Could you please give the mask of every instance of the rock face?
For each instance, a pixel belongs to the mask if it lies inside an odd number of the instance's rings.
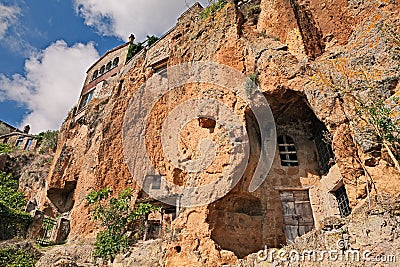
[[[176,26],[154,45],[143,50],[124,65],[116,76],[104,81],[83,113],[71,112],[62,126],[58,148],[47,181],[47,199],[43,209],[49,215],[70,212],[71,228],[70,240],[94,235],[98,230],[91,220],[84,198],[91,190],[109,187],[116,193],[127,187],[133,188],[140,199],[141,183],[153,168],[167,181],[177,185],[206,185],[218,179],[230,165],[230,157],[243,154],[231,150],[224,122],[205,116],[189,121],[182,128],[176,129],[179,135],[178,158],[180,163],[200,159],[207,151],[198,150],[203,139],[209,139],[216,143],[214,161],[193,179],[189,172],[169,158],[163,146],[163,128],[177,125],[163,125],[176,107],[191,99],[206,98],[223,103],[241,122],[248,136],[249,157],[242,177],[227,195],[209,205],[182,208],[176,219],[166,226],[162,245],[164,252],[162,260],[166,266],[218,266],[237,263],[238,259],[260,250],[265,246],[278,247],[313,229],[322,227],[319,222],[326,217],[344,215],[365,201],[366,197],[377,192],[397,193],[400,179],[398,173],[385,155],[385,149],[371,155],[356,143],[355,132],[348,114],[353,114],[351,103],[325,84],[318,84],[330,66],[339,66],[337,60],[350,64],[344,67],[366,66],[364,70],[379,71],[389,66],[382,75],[373,78],[389,96],[394,93],[399,76],[391,67],[399,64],[392,57],[389,37],[385,37],[384,24],[397,30],[399,5],[394,1],[331,1],[261,0],[226,4],[222,9],[207,17],[200,18],[201,7],[195,6],[179,18]],[[202,83],[191,83],[173,88],[160,96],[160,91],[148,92],[158,97],[156,102],[137,93],[145,83],[157,80],[162,86],[174,78],[173,73],[163,71],[164,62],[171,69],[174,65],[197,62],[214,62],[228,66],[256,82],[269,104],[275,121],[277,138],[276,153],[270,152],[271,168],[265,181],[253,193],[248,190],[262,153],[261,124],[239,93],[230,88]],[[124,129],[126,118],[142,123],[136,130],[138,137],[130,141],[127,149]],[[205,112],[223,112],[206,105]],[[141,104],[131,110],[132,97]],[[338,206],[338,199],[346,195],[349,199]],[[208,194],[213,197],[214,187]],[[245,85],[241,93],[246,94]]]
[[[46,197],[46,180],[54,155],[48,154],[41,155],[36,153],[16,150],[15,152],[2,154],[0,156],[0,171],[12,174],[14,178],[19,179],[19,190],[23,192],[28,200],[28,204],[26,210],[29,212],[37,208],[43,204],[41,201]]]
[[[331,217],[327,218],[322,222],[324,226],[322,229],[313,231],[297,239],[295,243],[281,248],[280,252],[284,261],[279,259],[277,249],[265,249],[255,254],[250,255],[237,266],[250,266],[254,267],[263,266],[278,266],[290,260],[289,266],[311,266],[333,266],[365,266],[377,266],[380,262],[387,266],[394,266],[398,265],[399,251],[400,244],[399,235],[398,199],[389,197],[386,195],[378,195],[370,201],[370,208],[368,204],[362,205],[358,211],[345,220]]]

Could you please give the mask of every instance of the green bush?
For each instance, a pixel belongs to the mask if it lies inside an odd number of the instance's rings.
[[[55,152],[57,147],[59,131],[55,131],[47,130],[49,131],[39,133],[35,138],[39,142],[41,143],[39,153],[43,154],[44,153],[51,151],[51,152]]]
[[[18,180],[13,178],[11,174],[7,174],[2,172],[0,172],[0,202],[1,202],[8,207],[16,211],[23,211],[24,208],[26,204],[26,201],[23,193],[19,191],[18,190],[19,184]]]
[[[137,240],[128,240],[128,231],[132,231],[133,235],[138,237],[142,234],[147,215],[158,208],[148,203],[141,203],[131,208],[132,189],[128,188],[122,191],[117,198],[114,197],[110,198],[111,192],[110,188],[103,188],[102,190],[91,192],[86,198],[86,205],[93,205],[93,219],[99,221],[105,229],[98,234],[96,238],[94,256],[112,261],[118,253],[124,252],[129,247],[129,241],[133,242]]]
[[[6,153],[13,152],[15,149],[15,147],[11,145],[2,143],[0,143],[0,154],[2,153]]]
[[[8,247],[4,249],[0,249],[0,266],[7,267],[33,267],[39,259],[40,258],[40,254],[36,252],[33,251],[33,249],[27,250],[29,249],[25,249],[13,247]]]
[[[113,259],[118,252],[123,252],[129,245],[127,236],[125,234],[121,233],[116,234],[113,230],[107,229],[102,231],[97,235],[95,245],[95,249],[94,253],[95,257],[98,257],[106,259]]]
[[[18,190],[18,180],[13,178],[10,174],[0,172],[0,240],[4,239],[8,239],[20,234],[24,233],[24,232],[32,221],[31,215],[23,211],[26,205],[26,200],[23,193]]]
[[[140,43],[132,43],[129,45],[127,57],[126,61],[128,61],[135,55],[140,52],[143,48],[143,44],[139,42]]]
[[[213,15],[224,7],[227,3],[225,0],[209,0],[209,5],[204,9],[200,15],[200,19],[205,19]]]
[[[146,38],[147,46],[149,47],[155,43],[159,40],[159,38],[153,35],[151,36],[147,35],[147,40]]]

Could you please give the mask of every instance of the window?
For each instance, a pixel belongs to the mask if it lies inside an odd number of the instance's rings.
[[[110,70],[112,66],[112,62],[111,61],[107,64],[106,69],[106,71],[109,71]]]
[[[97,69],[93,74],[92,79],[93,80],[95,80],[97,78],[99,73]]]
[[[24,141],[24,136],[19,136],[18,141],[17,139],[16,146],[18,147],[22,146],[22,145]]]
[[[344,185],[343,184],[340,188],[333,192],[336,198],[338,203],[338,207],[340,212],[341,217],[346,217],[351,213],[351,209],[349,205],[349,202],[346,190]]]
[[[161,176],[155,175],[152,178],[151,189],[156,190],[162,189],[161,188]]]
[[[30,140],[29,138],[25,146],[24,150],[29,150],[32,144],[33,140],[31,137]]]
[[[293,138],[289,136],[285,135],[283,135],[278,137],[278,145],[281,162],[282,167],[283,166],[298,166],[298,163],[297,154]]]
[[[92,100],[94,92],[94,90],[93,90],[83,96],[82,97],[81,102],[79,106],[79,107],[78,111],[79,110],[83,108],[88,105],[91,100]]]
[[[164,78],[168,77],[167,76],[167,70],[168,62],[168,58],[166,58],[152,65],[152,67],[155,73],[157,73],[163,77]]]
[[[144,183],[144,188],[148,188],[150,190],[160,190],[161,188],[161,176],[159,175],[146,175]]]
[[[324,175],[328,173],[331,166],[335,164],[335,159],[333,151],[331,146],[330,135],[330,134],[326,127],[322,122],[318,121],[314,121],[313,125],[314,133],[314,139],[317,149],[319,157],[321,168],[324,172]]]
[[[118,65],[119,61],[119,57],[118,57],[114,59],[113,63],[113,67],[119,66]]]
[[[105,66],[102,66],[100,69],[99,75],[103,75],[105,71]]]

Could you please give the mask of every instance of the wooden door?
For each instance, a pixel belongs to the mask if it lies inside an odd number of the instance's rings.
[[[282,204],[282,209],[284,225],[284,230],[286,237],[287,243],[294,242],[295,238],[304,234],[310,231],[314,228],[314,223],[312,211],[310,202],[309,198],[309,194],[308,190],[290,190],[286,191],[280,191],[280,196]]]

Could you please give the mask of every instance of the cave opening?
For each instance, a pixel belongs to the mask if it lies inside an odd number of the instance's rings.
[[[275,120],[277,136],[277,148],[272,166],[263,184],[255,192],[249,192],[248,188],[259,159],[261,148],[261,136],[257,121],[251,111],[246,112],[246,129],[249,137],[250,149],[250,155],[247,168],[242,178],[230,193],[217,201],[209,205],[209,214],[207,219],[211,229],[211,237],[222,249],[232,251],[240,258],[262,250],[265,246],[278,248],[314,228],[314,217],[309,195],[309,188],[303,184],[303,180],[308,177],[320,177],[329,170],[332,153],[329,143],[323,143],[323,149],[318,148],[316,142],[322,142],[321,137],[327,129],[324,124],[320,122],[309,105],[303,93],[291,90],[285,90],[282,92],[265,95],[272,111]],[[286,219],[293,215],[298,220],[292,223]],[[287,148],[280,150],[278,137]],[[303,203],[300,205],[294,205],[299,201]],[[321,151],[325,154],[322,160]]]

